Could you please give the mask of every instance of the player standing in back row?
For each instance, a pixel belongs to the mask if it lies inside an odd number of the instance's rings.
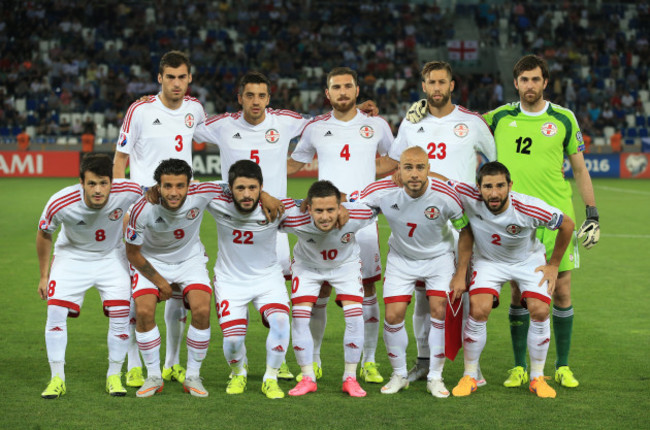
[[[171,51],[162,56],[159,67],[158,81],[161,85],[160,93],[145,100],[138,100],[130,106],[124,118],[116,148],[113,172],[114,178],[124,178],[128,160],[130,164],[130,178],[145,188],[155,185],[154,171],[162,160],[170,158],[180,159],[192,166],[192,141],[194,133],[198,126],[204,122],[206,117],[203,107],[197,99],[185,95],[192,80],[190,61],[186,55],[178,51]],[[185,377],[185,370],[180,364],[180,347],[185,327],[187,312],[183,305],[180,293],[174,292],[172,298],[165,303],[166,344],[166,357],[162,375],[165,381],[176,380],[183,384]],[[129,350],[128,361],[127,386],[139,387],[144,383],[141,364],[135,344]],[[131,334],[135,339],[135,311],[132,305],[131,314]]]
[[[317,155],[319,167],[319,180],[329,180],[342,192],[348,194],[356,190],[361,190],[380,176],[392,171],[397,167],[397,162],[387,155],[393,141],[393,135],[387,122],[382,117],[368,117],[355,106],[359,91],[356,72],[346,67],[336,67],[328,75],[325,93],[333,108],[331,112],[317,117],[306,126],[297,147],[287,162],[287,175],[295,173]],[[384,378],[379,374],[375,360],[380,316],[375,287],[375,282],[381,279],[381,267],[377,223],[359,231],[356,237],[361,249],[364,290],[363,312],[364,316],[364,342],[362,376],[366,382],[382,383]],[[314,365],[317,375],[322,374],[320,359],[320,349],[326,321],[326,306],[332,287],[325,286],[312,310],[311,329],[314,340]]]
[[[509,167],[514,185],[512,190],[539,198],[551,205],[558,208],[574,220],[571,184],[565,180],[563,173],[564,156],[566,155],[572,167],[578,190],[586,207],[586,218],[579,231],[578,237],[584,237],[583,244],[587,250],[597,243],[600,236],[597,209],[591,180],[582,152],[585,148],[580,130],[573,112],[543,99],[543,92],[549,82],[548,64],[538,56],[528,55],[521,58],[513,69],[514,84],[519,93],[520,101],[502,106],[485,114],[485,118],[493,131],[497,146],[498,160]],[[570,296],[571,280],[571,269],[580,267],[577,242],[574,237],[560,263],[556,289],[553,294],[553,324],[557,354],[555,380],[564,387],[577,387],[579,383],[568,366],[568,361],[573,323],[573,309]],[[516,288],[512,288],[512,300],[509,314],[515,361],[515,365],[504,385],[508,387],[517,387],[527,382],[526,363],[526,335],[529,323],[529,312],[519,305],[521,294]],[[553,249],[557,232],[541,228],[536,233],[550,255]]]

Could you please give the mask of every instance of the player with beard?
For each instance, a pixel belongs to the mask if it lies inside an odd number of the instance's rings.
[[[387,155],[393,141],[393,135],[387,122],[382,117],[369,117],[355,107],[359,91],[356,72],[346,67],[338,67],[331,70],[327,77],[327,86],[325,93],[333,108],[331,112],[315,118],[304,129],[297,147],[287,162],[287,173],[291,175],[313,160],[316,154],[318,158],[319,180],[329,180],[342,192],[348,195],[355,190],[362,190],[376,178],[394,170],[398,163]],[[381,278],[381,267],[377,223],[359,231],[356,237],[361,249],[364,290],[363,312],[364,322],[364,339],[362,377],[366,382],[381,383],[383,379],[378,370],[375,361],[380,316],[374,283]],[[331,293],[331,287],[325,284],[313,309],[310,326],[314,340],[314,366],[317,378],[321,375],[320,346],[323,338],[326,321],[326,305]]]
[[[184,304],[191,310],[192,320],[187,335],[187,371],[183,384],[185,391],[196,397],[207,397],[208,393],[203,386],[199,373],[202,362],[207,352],[210,338],[210,301],[212,290],[205,265],[208,259],[199,235],[203,211],[213,199],[222,195],[222,189],[215,183],[190,184],[193,169],[184,161],[177,158],[161,161],[154,173],[161,204],[153,204],[142,198],[133,206],[125,236],[127,257],[134,269],[132,280],[132,295],[136,305],[136,339],[147,368],[147,378],[142,386],[136,393],[136,397],[149,397],[163,390],[163,377],[161,373],[159,353],[161,340],[155,317],[157,302],[170,299],[173,288],[181,292]]]
[[[467,396],[478,389],[476,381],[478,361],[487,339],[487,319],[493,307],[493,297],[498,298],[502,284],[509,281],[517,283],[521,292],[521,303],[525,304],[531,316],[531,322],[526,335],[531,364],[529,389],[540,397],[555,397],[557,392],[545,382],[544,367],[551,336],[549,313],[551,298],[557,285],[559,264],[573,234],[574,223],[571,218],[558,209],[547,204],[540,199],[512,191],[512,182],[507,168],[499,162],[490,162],[481,168],[477,177],[478,187],[460,182],[454,183],[454,187],[459,195],[469,219],[472,234],[459,239],[460,258],[467,258],[472,252],[472,239],[474,243],[470,288],[470,317],[465,327],[463,336],[465,369],[463,377],[453,391],[454,396]],[[539,227],[558,231],[557,236],[548,262],[546,248],[534,234]],[[451,283],[455,291],[465,290],[465,274],[458,272]]]
[[[539,57],[527,54],[518,61],[513,70],[514,83],[521,101],[502,106],[484,115],[493,132],[496,140],[498,160],[509,166],[514,184],[513,189],[518,192],[540,198],[575,219],[572,201],[572,186],[564,177],[563,170],[564,157],[567,157],[572,168],[578,191],[586,207],[586,218],[579,231],[578,238],[584,237],[582,242],[587,250],[598,242],[600,235],[598,216],[592,184],[582,152],[585,148],[581,132],[573,112],[544,99],[543,93],[548,84],[549,74],[547,63]],[[571,287],[571,270],[580,266],[577,240],[574,236],[560,264],[557,284],[553,296],[553,324],[557,354],[555,380],[564,387],[577,387],[579,383],[569,367],[568,363],[573,323],[573,310],[570,293]],[[512,300],[509,314],[515,361],[515,365],[504,385],[508,387],[517,387],[527,382],[526,363],[526,335],[529,322],[529,311],[519,306],[521,294],[516,288],[512,288]],[[541,227],[536,233],[549,254],[553,251],[557,233]]]
[[[418,110],[412,108],[400,125],[399,131],[389,155],[397,161],[406,147],[419,146],[428,153],[430,171],[451,179],[471,183],[475,182],[478,154],[481,153],[489,160],[497,159],[494,138],[488,126],[480,115],[450,101],[455,85],[451,67],[447,62],[433,61],[425,64],[421,70],[422,88],[427,98],[421,101],[425,109],[419,122],[413,124],[411,115]],[[409,382],[425,378],[429,371],[429,348],[428,341],[430,324],[429,320],[430,310],[423,283],[417,283],[415,290],[415,304],[413,316],[413,325],[417,344],[418,356],[416,364],[409,372]],[[468,296],[464,295],[465,304],[463,317],[465,322],[469,305]],[[478,385],[484,385],[485,381],[481,374]],[[458,236],[452,228],[456,241]]]
[[[208,209],[216,220],[218,235],[218,254],[214,269],[215,276],[214,281],[217,312],[224,338],[223,345],[224,355],[233,373],[226,390],[227,394],[243,394],[247,384],[247,364],[245,341],[248,323],[248,306],[251,302],[260,313],[264,324],[270,329],[266,341],[266,371],[263,377],[262,392],[270,399],[283,398],[284,394],[277,382],[279,370],[284,360],[290,337],[289,301],[281,266],[276,255],[277,230],[281,217],[269,223],[259,203],[263,182],[262,172],[259,165],[250,160],[240,160],[231,165],[228,174],[228,183],[232,194],[226,194],[213,200]],[[285,208],[295,207],[294,200],[283,200]]]

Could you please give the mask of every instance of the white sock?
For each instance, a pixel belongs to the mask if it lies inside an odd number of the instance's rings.
[[[204,329],[198,329],[191,325],[187,334],[186,342],[188,354],[186,377],[198,377],[199,375],[202,362],[206,356],[209,345],[211,333],[210,328]]]
[[[139,348],[147,368],[147,377],[161,377],[160,360],[160,351],[161,339],[158,327],[154,325],[154,328],[147,332],[140,332],[136,331],[136,337]]]
[[[361,360],[361,350],[360,346],[363,345],[365,328],[364,320],[365,316],[361,304],[357,303],[343,306],[343,310],[345,322],[345,328],[343,341],[344,351],[344,359],[346,364],[349,363],[354,364],[356,372],[356,364]],[[349,376],[344,374],[344,380]]]
[[[270,308],[264,312],[264,316],[268,322],[270,327],[266,342],[266,350],[267,356],[266,361],[267,367],[274,369],[279,369],[285,358],[290,339],[290,328],[289,315],[287,311],[274,308]],[[275,378],[270,374],[265,374],[264,379],[270,379],[277,379],[277,371]]]
[[[431,353],[428,380],[435,379],[442,379],[442,373],[446,358],[445,357],[445,320],[440,320],[430,317],[430,325],[429,342]]]
[[[531,363],[530,370],[530,376],[531,380],[544,375],[544,367],[550,343],[551,334],[550,325],[550,318],[548,318],[544,321],[535,321],[531,319],[528,331],[527,344]]]
[[[166,326],[166,347],[165,368],[171,368],[173,365],[180,364],[180,353],[181,343],[185,328],[187,312],[183,304],[183,300],[174,294],[173,297],[165,302],[165,309],[164,318]]]
[[[68,309],[57,305],[47,305],[47,317],[45,329],[45,337],[48,360],[50,365],[52,378],[58,376],[65,381],[65,374],[64,370],[66,346],[67,346],[67,321]]]
[[[415,300],[414,311],[412,320],[414,333],[416,340],[418,361],[425,361],[429,359],[430,354],[429,345],[430,313],[429,302],[426,293],[425,287],[416,286],[415,291]]]
[[[224,355],[233,372],[233,373],[246,375],[247,373],[244,367],[246,357],[244,343],[247,330],[247,326],[243,324],[222,328],[223,332],[223,347]]]
[[[142,367],[139,350],[137,345],[135,329],[136,325],[136,309],[134,301],[132,297],[129,309],[129,335],[127,357],[127,370],[130,370],[135,367]]]
[[[292,309],[293,318],[291,330],[292,343],[297,362],[302,369],[308,366],[309,372],[302,371],[303,375],[309,376],[315,379],[312,362],[313,356],[313,341],[310,329],[311,307],[307,306],[294,306]]]
[[[320,351],[327,321],[327,304],[329,300],[329,297],[320,298],[320,296],[311,310],[310,329],[313,342],[313,361],[321,365]]]
[[[408,336],[404,327],[404,322],[393,325],[384,322],[384,329],[383,336],[390,362],[394,372],[395,373],[405,378],[407,377],[406,360],[406,349],[408,345]]]
[[[356,380],[356,376],[357,362],[351,363],[347,363],[346,361],[344,368],[343,381],[344,381],[349,377],[350,377]]]
[[[109,326],[107,338],[109,368],[108,366],[107,377],[116,374],[120,374],[127,351],[130,345],[129,326],[129,307],[125,306],[112,306],[107,308],[109,320]]]
[[[480,356],[485,346],[487,338],[487,321],[483,322],[479,322],[470,317],[469,317],[464,329],[463,336],[464,362],[465,369],[464,374],[476,379],[477,377],[477,369]]]
[[[376,294],[369,297],[364,297],[362,309],[363,309],[363,319],[364,335],[363,352],[364,362],[374,362],[376,361],[375,357],[378,341],[380,314],[379,304],[378,303]]]

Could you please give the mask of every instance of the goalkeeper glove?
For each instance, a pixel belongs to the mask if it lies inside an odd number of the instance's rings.
[[[598,243],[600,236],[599,217],[597,208],[593,206],[586,206],[586,218],[579,230],[577,236],[578,238],[582,239],[582,243],[585,248],[589,249]]]
[[[427,114],[428,110],[427,99],[421,99],[412,105],[407,112],[406,117],[407,120],[412,123],[415,124],[422,120]]]

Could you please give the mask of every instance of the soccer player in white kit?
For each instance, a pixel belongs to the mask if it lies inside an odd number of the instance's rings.
[[[276,254],[277,229],[281,218],[268,222],[259,203],[263,182],[262,172],[259,165],[250,160],[239,160],[229,168],[228,183],[232,193],[217,197],[210,203],[209,210],[217,222],[218,238],[218,254],[214,270],[215,276],[214,280],[217,311],[224,338],[223,347],[225,357],[232,371],[231,377],[226,390],[227,394],[240,394],[244,392],[247,382],[246,350],[244,345],[248,322],[248,306],[251,302],[260,313],[264,323],[270,328],[266,343],[266,371],[263,378],[262,391],[270,399],[283,398],[284,394],[277,382],[279,370],[284,360],[290,339],[289,300],[281,267]],[[294,200],[283,201],[286,208],[295,206]]]
[[[443,181],[428,177],[429,169],[427,154],[422,148],[415,146],[405,150],[400,157],[399,174],[403,186],[399,186],[389,179],[371,184],[362,191],[360,202],[379,209],[385,216],[391,228],[391,233],[384,282],[384,301],[385,305],[384,340],[393,371],[390,381],[380,389],[383,394],[393,394],[408,387],[406,360],[407,336],[404,323],[405,314],[417,281],[424,281],[430,306],[430,365],[426,390],[436,397],[443,398],[449,396],[449,392],[444,385],[442,375],[445,359],[445,316],[451,280],[455,270],[454,241],[449,223],[463,236],[470,233],[466,227],[468,223],[461,202],[453,189]],[[458,261],[459,267],[469,263],[468,259]]]
[[[516,281],[522,294],[522,305],[527,306],[531,316],[527,342],[531,364],[529,389],[540,397],[555,397],[557,392],[545,382],[544,367],[551,337],[549,313],[551,298],[556,285],[559,264],[572,236],[574,223],[565,213],[537,198],[511,191],[512,183],[508,169],[500,162],[490,162],[481,167],[478,176],[478,187],[464,183],[455,183],[455,188],[464,206],[470,222],[472,235],[460,239],[459,252],[466,255],[471,254],[472,237],[474,242],[470,285],[470,316],[463,333],[463,343],[465,367],[464,375],[453,391],[454,396],[466,396],[477,390],[476,378],[478,361],[487,339],[487,320],[493,306],[493,296],[498,299],[502,283]],[[547,261],[545,248],[535,235],[536,229],[542,226],[559,232],[552,254]],[[461,290],[465,288],[465,274],[459,272],[454,280],[454,289]],[[461,242],[468,241],[469,246]]]
[[[329,180],[346,194],[362,189],[380,176],[393,171],[398,163],[387,155],[393,141],[393,135],[387,122],[382,117],[369,117],[354,106],[359,93],[356,72],[346,67],[336,67],[328,75],[325,93],[332,106],[333,110],[312,120],[304,129],[298,145],[287,162],[287,174],[292,175],[318,155],[319,180]],[[363,312],[364,316],[364,339],[362,377],[367,382],[382,383],[383,379],[378,370],[375,361],[380,315],[376,295],[375,282],[381,279],[381,267],[378,238],[377,223],[358,232],[357,237],[361,250],[364,290]],[[312,311],[311,329],[314,340],[314,366],[317,370],[317,376],[321,374],[320,349],[326,321],[326,305],[332,288],[325,285]]]
[[[170,51],[161,58],[159,68],[158,81],[161,85],[160,93],[145,100],[138,100],[130,106],[124,118],[116,148],[113,173],[115,178],[124,178],[128,160],[130,167],[130,178],[145,188],[154,185],[153,172],[161,161],[170,158],[182,159],[192,166],[192,141],[195,129],[206,120],[206,116],[203,107],[197,99],[185,95],[192,80],[190,61],[186,55],[178,51]],[[165,303],[166,344],[166,357],[162,375],[166,381],[177,380],[182,383],[185,376],[185,370],[180,364],[180,346],[184,331],[187,312],[182,303],[182,297],[175,291],[171,299]],[[127,386],[139,387],[144,382],[140,360],[136,345],[132,344],[128,357]],[[135,332],[135,315],[131,309],[131,334]]]
[[[426,111],[420,112],[412,108],[401,124],[396,138],[389,155],[397,160],[405,148],[413,146],[420,146],[427,152],[431,171],[453,180],[474,184],[477,170],[477,154],[481,153],[489,161],[496,159],[495,141],[491,131],[482,116],[459,105],[454,105],[451,100],[451,94],[455,85],[451,67],[447,62],[433,61],[425,64],[421,71],[422,89],[426,96]],[[426,378],[429,367],[428,359],[429,353],[428,337],[429,327],[429,308],[426,298],[424,286],[419,282],[415,290],[415,302],[413,318],[413,325],[417,344],[418,356],[416,364],[409,372],[409,382]],[[412,123],[414,113],[421,114],[417,123]],[[467,295],[463,295],[465,301],[464,312],[468,309]],[[481,375],[478,385],[484,385],[485,381]]]
[[[40,396],[47,399],[57,398],[66,393],[64,366],[67,341],[67,316],[78,318],[86,291],[94,285],[99,291],[105,315],[109,318],[109,327],[107,340],[109,365],[105,390],[112,396],[126,396],[126,391],[121,382],[121,368],[127,352],[129,335],[128,324],[130,289],[129,271],[122,242],[122,219],[130,205],[143,195],[138,183],[122,180],[112,181],[112,161],[107,155],[88,155],[81,162],[79,184],[65,188],[52,196],[45,207],[39,222],[36,243],[40,272],[38,294],[48,304],[45,334],[46,346],[52,377],[47,387]],[[61,229],[56,241],[51,266],[52,235],[60,225]]]
[[[221,187],[214,183],[190,184],[192,169],[185,161],[178,159],[169,159],[161,162],[153,173],[160,193],[160,204],[151,204],[144,197],[134,205],[125,235],[127,257],[134,269],[132,280],[132,293],[136,306],[136,339],[147,368],[147,378],[142,386],[136,393],[136,397],[149,397],[162,390],[164,385],[160,367],[160,334],[155,321],[156,302],[167,300],[172,296],[172,288],[181,291],[184,303],[192,312],[192,322],[187,334],[187,348],[188,352],[187,371],[183,384],[185,391],[196,397],[207,397],[208,393],[203,386],[199,374],[201,364],[207,352],[210,338],[210,299],[212,291],[205,265],[208,259],[199,237],[199,233],[203,212],[212,199],[223,194]]]
[[[345,363],[342,390],[353,397],[365,397],[366,393],[356,379],[356,368],[360,360],[364,334],[362,305],[363,297],[360,251],[355,238],[357,231],[375,222],[376,211],[357,203],[343,203],[349,213],[349,220],[341,227],[336,226],[341,204],[341,192],[329,181],[317,181],[310,187],[307,197],[308,213],[303,213],[297,208],[288,211],[280,228],[299,237],[294,250],[292,289],[293,316],[292,335],[294,352],[302,371],[302,378],[289,394],[295,396],[303,395],[317,390],[316,375],[313,366],[313,339],[309,328],[312,308],[317,299],[322,283],[327,282],[337,291],[336,301],[342,306],[345,322],[343,342]]]

